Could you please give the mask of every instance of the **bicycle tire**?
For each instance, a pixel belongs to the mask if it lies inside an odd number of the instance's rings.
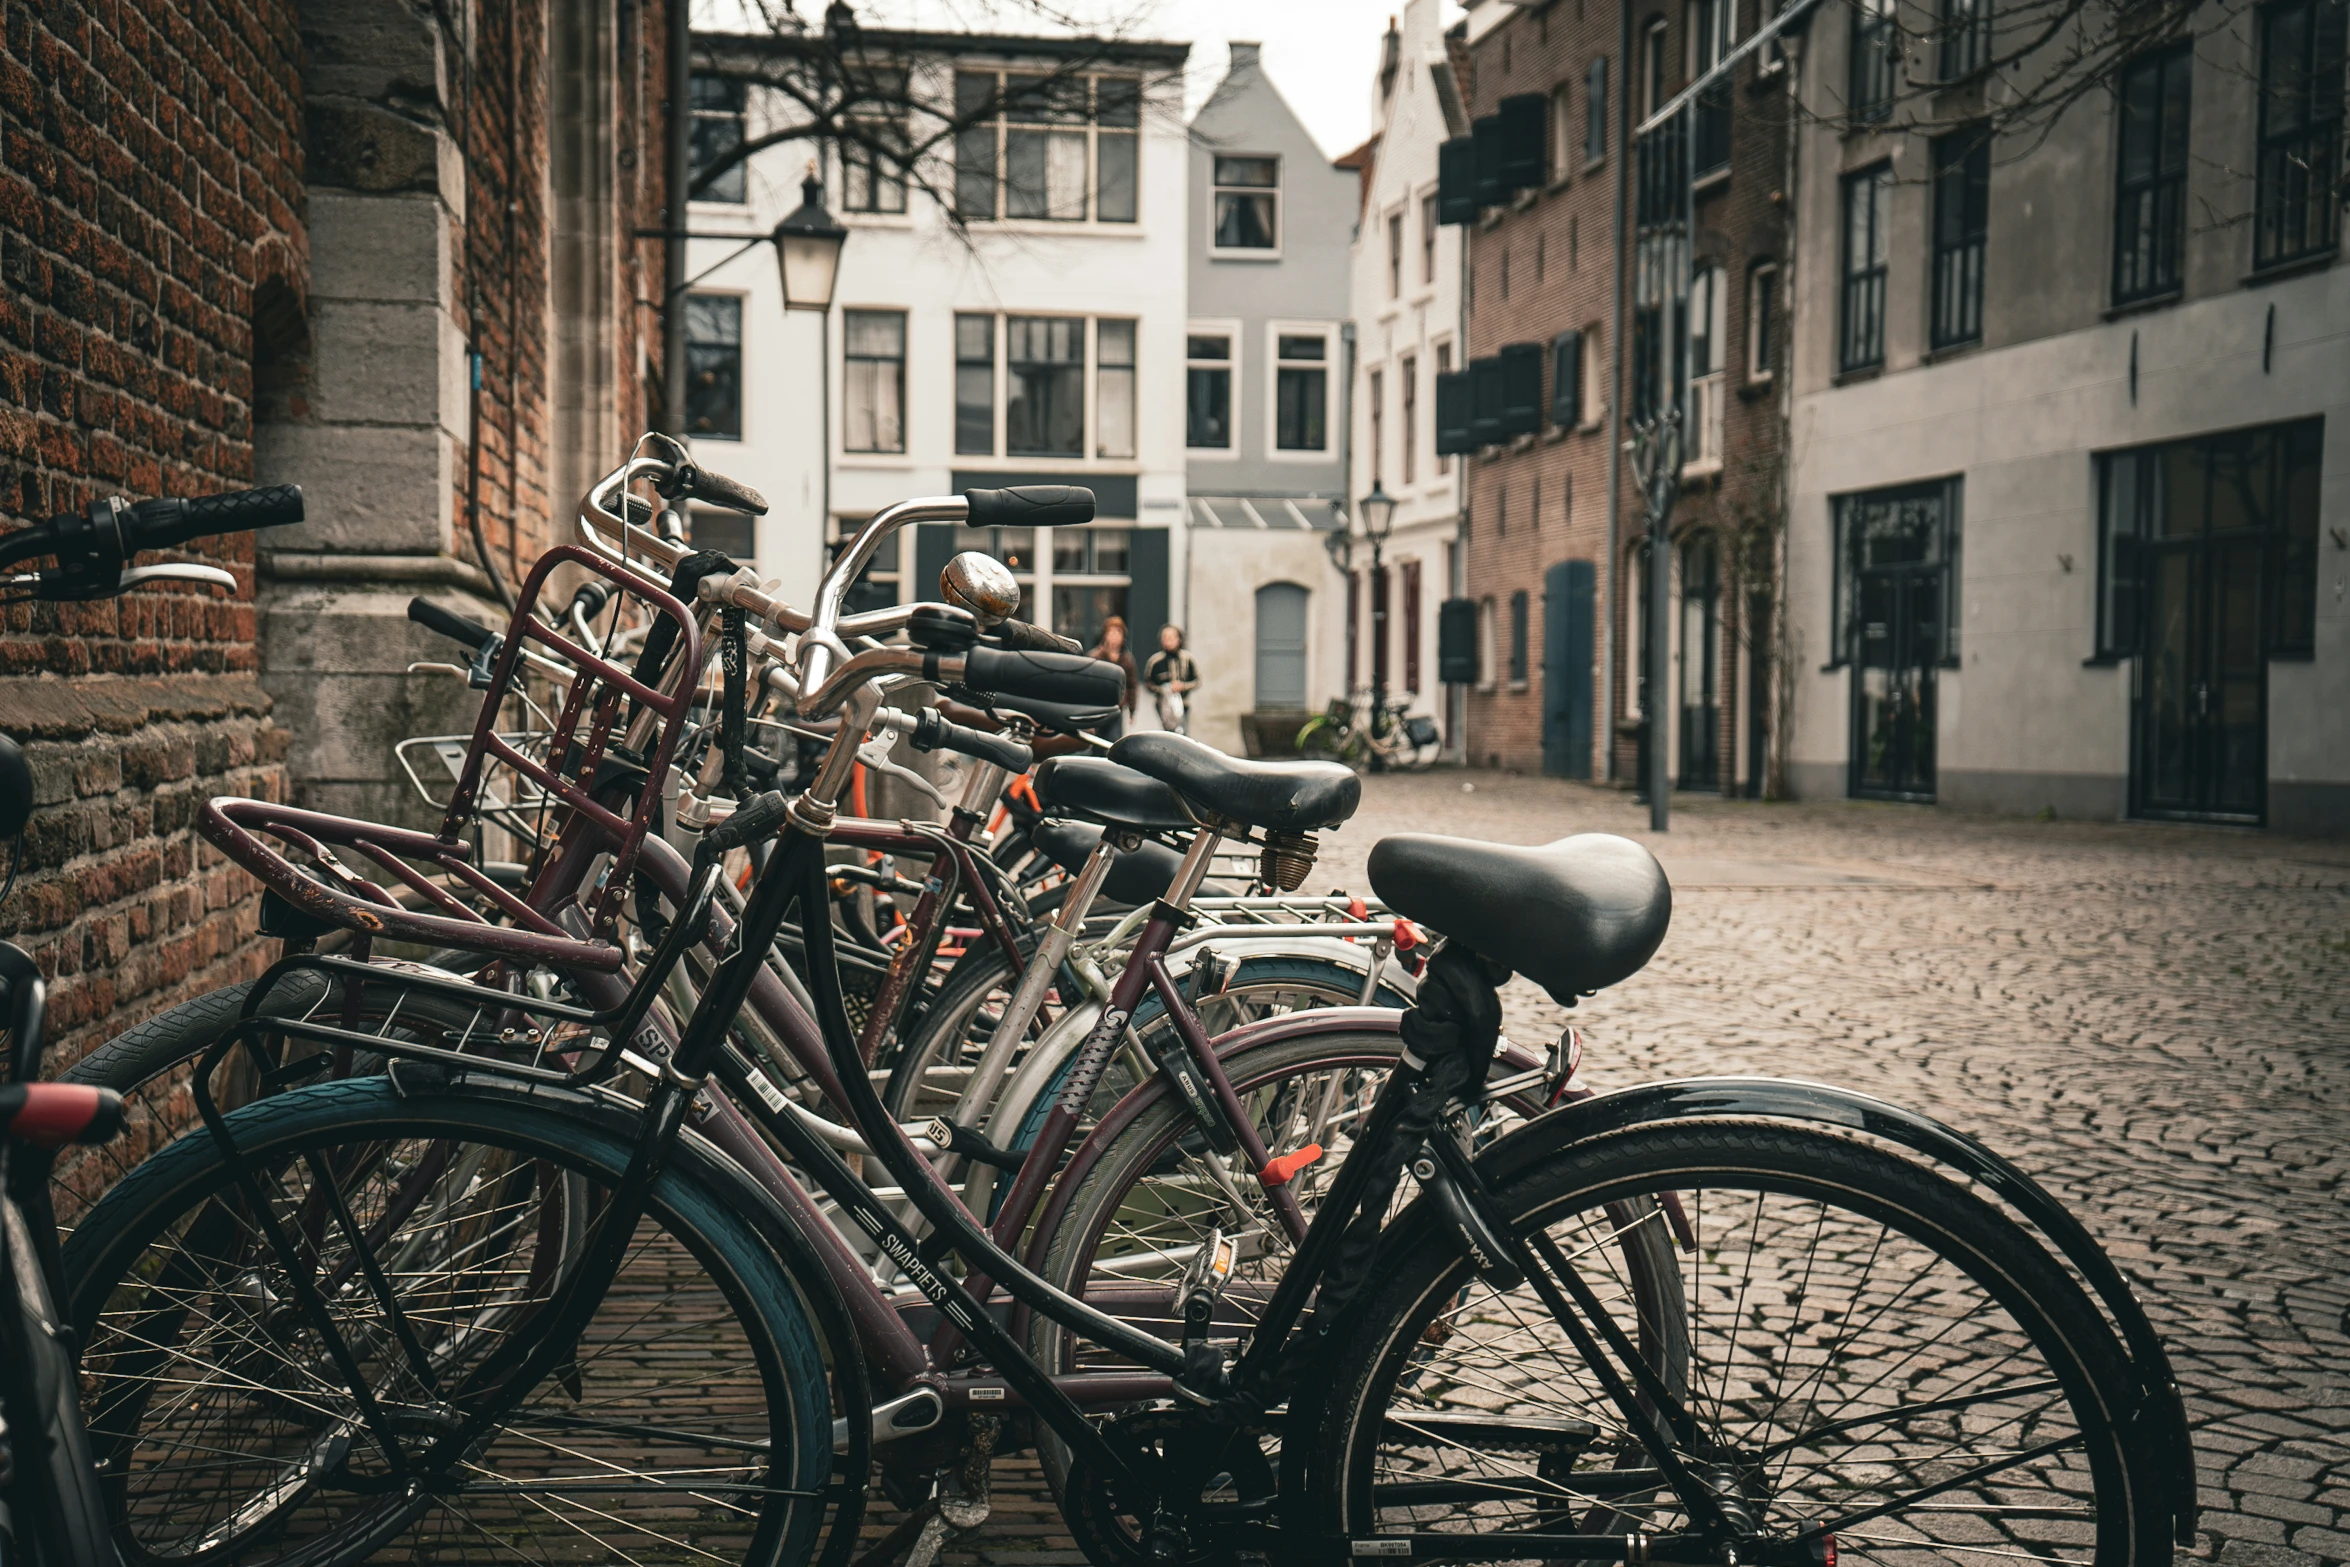
[[[1683,1275],[1692,1306],[1726,1308],[1724,1326],[1697,1310],[1690,1326],[1695,1360],[1685,1401],[1711,1487],[1777,1534],[1761,1550],[1785,1553],[1806,1530],[1824,1530],[1848,1560],[1968,1559],[2023,1553],[2036,1559],[2163,1567],[2172,1548],[2158,1465],[2130,1448],[2123,1416],[2136,1405],[2125,1352],[2080,1286],[2025,1231],[1975,1194],[1910,1159],[1846,1136],[1781,1123],[1710,1121],[1633,1128],[1562,1149],[1495,1193],[1512,1231],[1526,1239],[1568,1225],[1559,1255],[1606,1258],[1614,1203],[1675,1191],[1692,1229]],[[1665,1536],[1689,1520],[1537,1297],[1525,1284],[1502,1295],[1474,1276],[1425,1203],[1393,1229],[1354,1313],[1294,1409],[1284,1491],[1307,1533],[1357,1553],[1406,1529],[1474,1530],[1502,1556],[1500,1535],[1530,1515],[1539,1527],[1585,1534]],[[1460,1440],[1457,1410],[1513,1429]],[[1889,1408],[1858,1375],[1898,1377]],[[1808,1243],[1801,1271],[1769,1249]],[[2043,1502],[2009,1500],[2031,1480],[2044,1480]],[[1929,1451],[1909,1457],[1896,1444],[1921,1431]],[[1872,1283],[1877,1262],[1915,1274]],[[1838,1335],[1850,1334],[1857,1360],[1838,1361]]]
[[[833,1480],[832,1422],[837,1396],[853,1418],[863,1405],[862,1359],[825,1331],[821,1275],[809,1254],[779,1247],[774,1227],[760,1225],[748,1180],[690,1134],[682,1138],[655,1186],[646,1219],[657,1234],[632,1248],[631,1269],[607,1298],[570,1368],[531,1396],[574,1393],[575,1416],[526,1404],[462,1462],[474,1475],[463,1489],[367,1499],[356,1478],[347,1494],[317,1483],[317,1473],[357,1475],[349,1459],[317,1455],[362,1451],[355,1402],[332,1403],[331,1384],[295,1359],[305,1326],[281,1305],[297,1297],[267,1251],[228,1249],[239,1239],[232,1168],[212,1136],[183,1138],[140,1166],[101,1200],[67,1244],[70,1314],[86,1345],[85,1376],[94,1391],[93,1443],[109,1477],[108,1502],[126,1563],[275,1560],[282,1567],[319,1567],[357,1559],[423,1527],[483,1529],[451,1496],[483,1497],[481,1474],[558,1521],[567,1538],[587,1532],[580,1518],[614,1516],[562,1498],[586,1489],[592,1502],[629,1487],[603,1482],[622,1465],[612,1454],[581,1456],[582,1476],[531,1477],[551,1453],[591,1447],[590,1431],[632,1444],[615,1450],[642,1454],[663,1444],[690,1452],[742,1454],[763,1441],[784,1457],[782,1474],[720,1459],[680,1470],[638,1459],[667,1513],[698,1512],[749,1538],[724,1546],[740,1560],[769,1564],[807,1560],[825,1523],[853,1537],[860,1502],[842,1498]],[[293,1090],[235,1111],[228,1118],[242,1160],[271,1177],[297,1159],[330,1160],[349,1177],[366,1170],[392,1184],[360,1188],[354,1210],[385,1229],[377,1244],[395,1253],[414,1214],[497,1227],[505,1189],[533,1179],[567,1191],[571,1178],[608,1185],[628,1164],[635,1116],[622,1106],[502,1085],[460,1085],[405,1094],[391,1078],[373,1075]],[[158,1473],[161,1465],[137,1463],[145,1415],[159,1379],[137,1371],[147,1359],[176,1352],[164,1332],[201,1350],[203,1339],[181,1331],[200,1309],[229,1325],[213,1342],[239,1357],[241,1372],[207,1383],[224,1406],[242,1381],[253,1385],[257,1488],[231,1478],[211,1511],[181,1522],[196,1505],[183,1487],[170,1493],[171,1527],[199,1548],[155,1551],[139,1531],[133,1479]],[[639,1333],[650,1307],[632,1323],[606,1322],[614,1313],[635,1309],[663,1271],[711,1286],[694,1333],[696,1362],[719,1367],[682,1384],[674,1397],[620,1365],[620,1383],[606,1382],[599,1358],[618,1351],[661,1358],[652,1346],[684,1329]],[[478,1349],[465,1315],[488,1287],[470,1273],[444,1268],[386,1270],[426,1305],[444,1279],[446,1303],[419,1317],[450,1374]],[[421,1405],[423,1380],[394,1360],[379,1327],[372,1338],[391,1368],[374,1391],[428,1437],[440,1417]],[[693,1542],[677,1540],[689,1527],[672,1519],[649,1529],[659,1546],[627,1533],[630,1558],[705,1557],[715,1537],[703,1522]],[[305,1409],[320,1430],[295,1447],[267,1440],[266,1421]],[[524,1313],[545,1302],[547,1285],[518,1260],[503,1275]],[[243,1456],[210,1426],[201,1426],[209,1469]],[[766,1494],[747,1528],[734,1521],[745,1492],[772,1486],[791,1495]],[[172,1285],[173,1268],[191,1268],[206,1288]],[[508,1157],[459,1161],[450,1148],[479,1148]],[[733,1425],[703,1433],[677,1428],[693,1417]],[[385,1148],[422,1148],[416,1165],[400,1165]],[[203,1242],[191,1251],[168,1239],[200,1229]],[[327,1249],[318,1247],[314,1271],[330,1278]],[[635,1400],[616,1413],[596,1393]],[[478,1197],[490,1204],[476,1215],[460,1206]],[[381,1190],[409,1202],[372,1205]],[[438,1193],[439,1171],[448,1171],[449,1194]],[[302,1468],[291,1467],[283,1452],[300,1451]],[[195,1532],[217,1514],[212,1536]],[[354,1339],[366,1319],[352,1315]],[[563,1443],[545,1433],[575,1432]],[[434,1169],[420,1188],[413,1175]],[[275,1375],[286,1388],[258,1383]]]

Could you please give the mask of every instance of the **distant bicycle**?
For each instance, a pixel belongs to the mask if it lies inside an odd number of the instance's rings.
[[[1323,712],[1308,720],[1298,733],[1297,748],[1304,757],[1338,760],[1358,771],[1419,770],[1435,762],[1441,747],[1441,733],[1432,718],[1408,713],[1406,704],[1395,700],[1378,706],[1368,690],[1358,689],[1346,698],[1333,699]]]

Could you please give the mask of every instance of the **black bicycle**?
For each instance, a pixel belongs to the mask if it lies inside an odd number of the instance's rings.
[[[724,851],[773,839],[719,964],[637,1101],[598,1086],[643,1015],[478,991],[479,1004],[575,1031],[571,1064],[517,1064],[262,1011],[270,985],[302,972],[361,973],[342,958],[289,958],[265,977],[196,1077],[206,1129],[150,1159],[93,1208],[68,1247],[72,1321],[91,1340],[92,1428],[123,1482],[156,1455],[214,1449],[138,1533],[158,1557],[351,1562],[395,1541],[422,1559],[500,1555],[785,1563],[851,1550],[873,1409],[848,1315],[783,1204],[690,1129],[766,951],[797,909],[824,1040],[853,1115],[894,1189],[792,1119],[770,1128],[788,1161],[886,1254],[939,1326],[925,1383],[966,1452],[1048,1435],[1066,1456],[1065,1514],[1091,1559],[1104,1564],[1373,1558],[1809,1564],[1860,1558],[2162,1564],[2193,1530],[2195,1485],[2180,1403],[2162,1347],[2113,1265],[2055,1200],[1980,1143],[1876,1099],[1819,1085],[1750,1078],[1652,1084],[1569,1105],[1494,1140],[1476,1131],[1510,973],[1568,1003],[1636,973],[1665,937],[1670,888],[1645,849],[1601,834],[1532,849],[1408,835],[1373,851],[1372,886],[1394,910],[1445,936],[1404,1025],[1405,1054],[1336,1150],[1284,1150],[1257,1174],[1268,1196],[1316,1156],[1338,1163],[1277,1280],[1233,1309],[1236,1249],[1213,1232],[1186,1246],[1169,1290],[1163,1213],[1110,1211],[1046,1277],[996,1244],[887,1113],[859,1056],[836,967],[824,842],[885,680],[909,676],[999,696],[1098,701],[1102,675],[1084,660],[988,648],[944,611],[916,646],[847,651],[823,634],[801,640],[800,713],[842,723],[804,791],[757,796],[704,836],[691,895],[636,990],[697,936]],[[1152,920],[1179,927],[1220,838],[1285,842],[1346,818],[1360,784],[1332,764],[1239,762],[1176,735],[1123,740],[1109,759],[1171,790],[1202,830]],[[1081,1109],[1150,976],[1128,973],[1073,1065],[1062,1103]],[[269,1097],[223,1112],[207,1086],[232,1053],[246,1056]],[[817,631],[881,539],[869,528],[826,578]],[[389,1072],[305,1086],[346,1050],[392,1057]],[[1167,1116],[1152,1168],[1181,1169],[1190,1123]],[[1106,1187],[1179,1204],[1179,1181]],[[459,982],[369,976],[455,998]]]

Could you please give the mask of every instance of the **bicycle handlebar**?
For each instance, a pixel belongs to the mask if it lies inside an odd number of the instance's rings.
[[[132,506],[124,530],[130,553],[177,546],[198,537],[297,524],[305,519],[305,502],[299,485],[279,485],[192,498],[148,500]]]
[[[471,619],[448,610],[421,597],[410,599],[406,618],[477,652],[500,634]]]
[[[749,486],[695,464],[687,463],[677,466],[671,483],[662,487],[665,494],[682,496],[753,516],[766,515],[770,506],[762,494]]]
[[[1008,736],[984,733],[949,721],[935,709],[926,709],[919,715],[910,742],[918,751],[951,750],[1020,774],[1033,765],[1034,758],[1028,746]]]
[[[972,488],[961,493],[968,509],[968,525],[974,527],[1077,526],[1092,522],[1095,515],[1095,496],[1089,488],[1071,485],[1030,485],[996,489]]]
[[[1032,651],[1077,654],[1084,651],[1080,643],[1026,622],[1008,617],[996,622],[986,634],[1013,649]]]

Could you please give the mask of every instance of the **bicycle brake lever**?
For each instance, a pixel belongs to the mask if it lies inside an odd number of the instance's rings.
[[[225,569],[194,563],[168,563],[130,568],[122,573],[119,585],[123,590],[148,581],[167,580],[197,582],[234,589],[238,586],[237,578]]]

